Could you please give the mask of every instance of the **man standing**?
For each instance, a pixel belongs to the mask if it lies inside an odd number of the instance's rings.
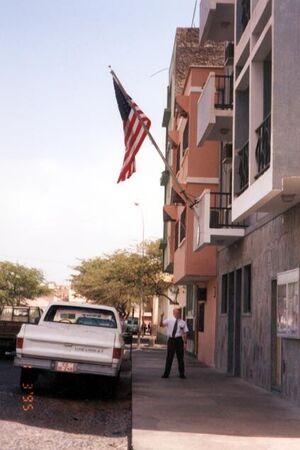
[[[175,352],[177,357],[179,374],[180,378],[185,379],[184,356],[184,348],[186,345],[186,340],[188,329],[185,321],[180,318],[180,309],[173,309],[173,317],[163,320],[164,314],[161,314],[160,327],[167,327],[167,334],[168,338],[167,347],[167,353],[165,369],[164,373],[161,378],[168,378],[170,373]]]

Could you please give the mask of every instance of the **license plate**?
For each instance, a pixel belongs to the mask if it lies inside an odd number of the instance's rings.
[[[75,372],[76,367],[75,364],[76,363],[64,362],[56,362],[56,370],[62,372]]]

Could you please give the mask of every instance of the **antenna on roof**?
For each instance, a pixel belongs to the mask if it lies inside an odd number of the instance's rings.
[[[197,6],[197,1],[199,0],[195,0],[195,2],[193,14],[191,26],[191,28],[195,27],[195,17]]]

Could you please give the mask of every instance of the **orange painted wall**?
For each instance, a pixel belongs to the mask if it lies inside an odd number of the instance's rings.
[[[211,367],[215,367],[215,362],[214,358],[215,352],[215,338],[216,316],[216,307],[217,295],[216,288],[217,283],[215,278],[207,283],[207,300],[205,304],[204,328],[204,332],[198,332],[198,360],[206,364]]]
[[[190,282],[197,279],[207,279],[216,275],[216,247],[212,246],[208,246],[195,253],[193,247],[193,235],[194,215],[191,209],[187,208],[186,227],[186,238],[174,253],[174,283],[183,283]]]
[[[186,186],[186,192],[194,198],[198,198],[205,189],[210,189],[217,192],[219,188],[218,182],[214,184],[194,183],[187,182],[187,177],[198,177],[219,179],[219,142],[207,142],[201,147],[197,147],[197,103],[201,92],[190,92],[190,88],[194,86],[198,88],[204,85],[210,72],[214,71],[218,73],[222,73],[222,69],[196,67],[192,67],[189,71],[185,88],[184,95],[189,94],[189,142],[188,149],[185,153],[178,176],[178,181]],[[208,246],[197,252],[193,252],[194,219],[194,215],[191,209],[187,207],[186,230],[186,238],[180,245],[174,254],[174,282],[179,284],[182,283],[187,283],[198,280],[210,278],[216,276],[216,248],[212,246]],[[180,141],[182,141],[183,133],[187,119],[183,117],[178,119]]]

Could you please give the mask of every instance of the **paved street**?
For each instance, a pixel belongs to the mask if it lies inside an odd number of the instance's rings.
[[[19,388],[19,369],[14,367],[12,361],[1,359],[0,364],[0,450],[13,450],[92,449],[118,449],[127,450],[131,426],[131,375],[129,362],[125,363],[118,392],[115,399],[106,399],[107,386],[95,378],[64,375],[57,378],[41,377],[37,385],[33,398],[21,394]]]
[[[173,371],[169,379],[161,379],[165,358],[165,349],[146,349],[133,352],[133,424],[132,441],[134,450],[184,450],[188,449],[215,450],[281,450],[287,448],[291,450],[300,450],[300,409],[276,395],[249,384],[240,379],[229,376],[203,366],[191,357],[186,357],[187,379],[181,380],[178,376],[176,363],[173,367]]]

